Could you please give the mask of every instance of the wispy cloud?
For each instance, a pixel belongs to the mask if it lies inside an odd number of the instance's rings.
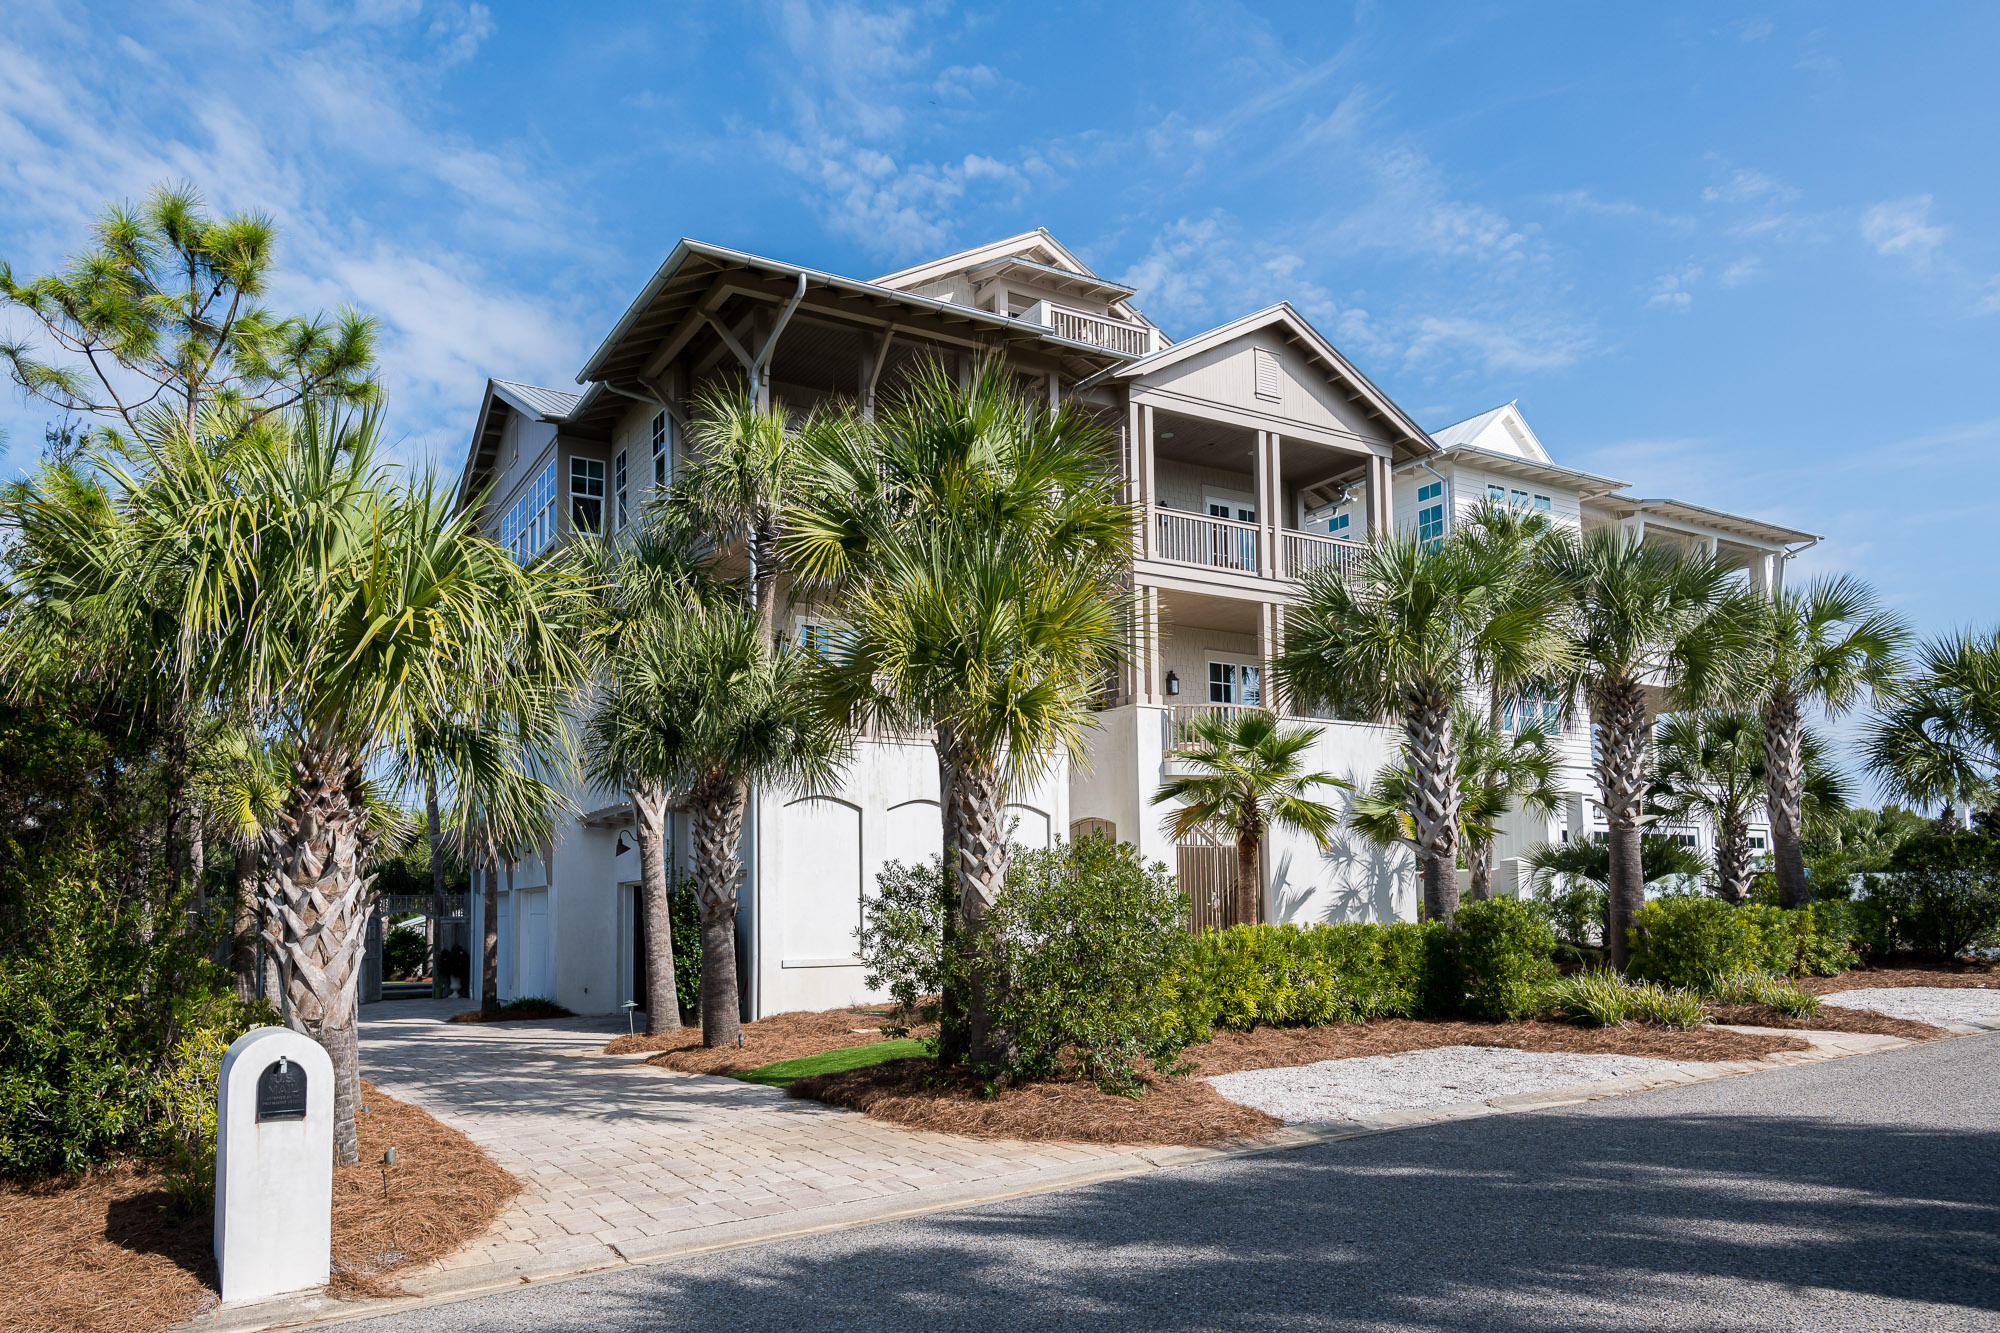
[[[1861,235],[1879,254],[1907,259],[1921,266],[1929,261],[1949,237],[1949,228],[1929,220],[1934,201],[1930,193],[1879,202],[1865,211],[1860,222]]]

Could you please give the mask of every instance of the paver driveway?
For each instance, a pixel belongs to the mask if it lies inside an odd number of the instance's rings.
[[[611,1261],[687,1244],[704,1227],[797,1215],[801,1226],[813,1226],[815,1210],[924,1203],[984,1183],[997,1193],[1063,1171],[1142,1164],[1133,1152],[1084,1146],[987,1142],[908,1130],[729,1078],[682,1074],[598,1053],[608,1036],[624,1030],[621,1019],[576,1019],[490,1025],[450,1025],[441,1021],[464,1002],[393,1001],[362,1008],[362,1073],[385,1093],[415,1104],[470,1136],[525,1183],[523,1194],[487,1235],[443,1261],[443,1269],[588,1263],[593,1248]]]

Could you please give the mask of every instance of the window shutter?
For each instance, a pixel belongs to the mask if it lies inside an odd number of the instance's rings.
[[[1255,382],[1254,391],[1257,398],[1276,401],[1281,398],[1279,357],[1274,353],[1261,348],[1253,350],[1254,376]]]

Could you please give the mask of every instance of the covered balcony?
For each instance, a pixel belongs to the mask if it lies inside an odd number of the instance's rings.
[[[1190,413],[1143,407],[1138,409],[1137,491],[1147,515],[1141,558],[1232,577],[1295,582],[1322,569],[1353,568],[1370,530],[1387,523],[1388,462],[1358,446],[1345,449]]]

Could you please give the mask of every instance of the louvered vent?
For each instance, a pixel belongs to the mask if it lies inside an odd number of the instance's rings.
[[[1275,353],[1264,349],[1254,349],[1254,392],[1258,398],[1277,402],[1281,398],[1279,358]]]

